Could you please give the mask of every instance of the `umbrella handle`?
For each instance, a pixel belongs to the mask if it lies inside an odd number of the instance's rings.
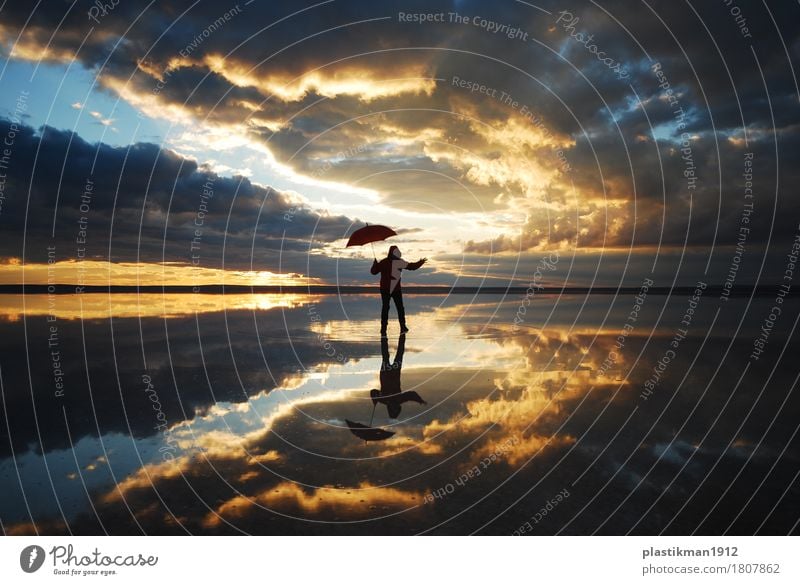
[[[376,406],[377,403],[373,403],[373,408],[372,415],[370,421],[369,427],[372,427],[373,420]]]

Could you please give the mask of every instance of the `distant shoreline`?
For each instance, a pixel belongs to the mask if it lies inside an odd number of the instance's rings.
[[[0,284],[0,294],[114,294],[118,293],[161,294],[294,294],[309,295],[352,294],[379,295],[379,290],[377,286],[337,285],[282,286],[278,285],[251,286],[243,285],[202,285],[198,286],[180,285],[110,285],[79,286],[66,284],[47,285],[43,284]],[[454,287],[440,286],[403,286],[403,293],[419,295],[483,294],[516,296],[527,294],[528,286],[486,286],[480,287],[458,286]],[[641,287],[548,287],[535,289],[535,295],[575,295],[598,294],[603,295],[626,294],[639,294]],[[733,287],[730,291],[730,296],[774,296],[779,285],[760,285],[756,287],[748,286]],[[680,287],[650,287],[647,294],[664,295],[670,294],[682,296],[694,294],[695,286]],[[711,294],[720,295],[723,289],[722,285],[709,285],[703,293],[707,296]],[[790,290],[789,296],[797,296],[800,292],[800,288]]]

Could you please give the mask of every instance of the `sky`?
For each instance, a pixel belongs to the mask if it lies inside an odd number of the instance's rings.
[[[323,1],[283,3],[254,0],[238,2],[122,2],[102,12],[94,2],[4,2],[0,17],[0,283],[36,282],[185,284],[370,283],[371,248],[345,249],[348,234],[367,223],[390,225],[407,260],[429,257],[428,265],[404,278],[411,284],[526,285],[539,276],[549,285],[635,286],[650,277],[659,285],[725,282],[735,267],[735,284],[779,283],[799,230],[800,94],[795,65],[800,57],[800,4],[793,2],[634,2],[451,2]],[[543,258],[556,259],[554,270],[536,273]]]

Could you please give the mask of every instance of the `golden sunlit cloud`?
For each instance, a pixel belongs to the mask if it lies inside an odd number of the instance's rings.
[[[268,119],[256,114],[237,124],[215,122],[206,118],[199,123],[198,112],[183,105],[164,100],[157,93],[140,91],[128,81],[109,77],[103,79],[103,84],[151,119],[169,120],[186,128],[168,136],[166,140],[169,146],[185,156],[197,156],[193,153],[227,151],[238,148],[245,148],[252,151],[262,158],[264,165],[273,171],[299,185],[316,186],[343,193],[360,195],[371,201],[376,201],[380,198],[376,190],[353,186],[328,179],[306,175],[295,171],[291,165],[279,162],[267,144],[253,136],[252,130],[259,127],[274,132],[280,130],[286,125],[285,121]],[[253,112],[255,105],[251,103],[247,109]]]
[[[0,264],[0,284],[74,284],[84,286],[108,286],[173,285],[196,286],[219,284],[253,286],[322,284],[317,278],[307,278],[295,273],[280,274],[264,270],[259,271],[220,269],[176,263],[136,263],[130,262],[114,263],[102,260],[64,260],[51,263],[22,263],[17,259]]]
[[[118,483],[115,487],[102,496],[101,503],[108,504],[123,501],[134,491],[147,489],[159,482],[163,482],[177,478],[183,475],[191,475],[198,462],[198,458],[188,454],[154,463],[150,463],[143,466],[134,473]],[[271,451],[258,455],[248,456],[242,437],[234,436],[228,432],[205,432],[200,440],[204,451],[205,458],[212,459],[218,464],[223,460],[232,461],[240,461],[250,465],[258,466],[279,461],[282,457],[275,451]]]
[[[64,48],[57,48],[49,43],[42,43],[40,39],[46,33],[40,28],[30,27],[23,31],[18,38],[14,31],[0,24],[0,43],[10,46],[10,58],[37,61],[43,60],[50,61],[70,62],[75,60],[77,56],[74,51]]]
[[[263,76],[254,71],[251,65],[240,63],[233,59],[216,54],[207,54],[201,63],[238,87],[256,87],[270,96],[276,96],[284,101],[299,101],[312,91],[326,97],[334,97],[344,95],[357,96],[361,101],[368,102],[376,99],[405,94],[420,94],[431,95],[437,82],[428,75],[428,66],[414,64],[394,67],[390,70],[348,66],[340,67],[334,70],[326,69],[313,70],[300,76],[282,75],[273,75]],[[184,67],[196,64],[187,59],[179,62],[174,60],[170,64],[171,68]]]

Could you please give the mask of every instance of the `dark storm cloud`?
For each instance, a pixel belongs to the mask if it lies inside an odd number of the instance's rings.
[[[312,176],[324,169],[324,179],[357,182],[380,191],[388,204],[421,210],[415,198],[455,212],[478,207],[491,211],[522,206],[531,218],[522,239],[508,235],[489,242],[476,238],[467,251],[509,251],[572,242],[582,246],[712,245],[734,243],[741,206],[741,164],[744,150],[755,153],[754,181],[760,198],[750,242],[781,241],[793,235],[796,204],[784,197],[775,202],[775,192],[797,183],[799,99],[792,60],[800,56],[798,7],[788,2],[767,6],[754,1],[737,2],[742,20],[721,2],[677,5],[672,2],[632,3],[619,0],[602,4],[539,2],[545,12],[520,3],[440,2],[332,2],[268,26],[311,2],[286,6],[261,2],[243,6],[180,2],[140,12],[138,6],[121,4],[100,20],[78,53],[88,28],[87,1],[68,14],[50,43],[50,58],[63,60],[75,52],[80,63],[97,70],[101,84],[137,99],[181,107],[198,118],[248,128],[252,139],[266,144],[278,160]],[[500,130],[525,116],[499,99],[453,86],[453,75],[504,93],[536,114],[560,145],[574,172],[559,174],[550,147],[520,145],[519,135],[499,143],[477,130],[481,123]],[[22,36],[20,47],[45,47],[67,4],[37,8]],[[468,23],[399,23],[398,12],[440,12],[467,15]],[[687,193],[680,147],[683,131],[693,136],[692,155],[699,181],[692,194]],[[9,46],[30,14],[27,6],[17,5],[4,9],[3,37]],[[406,75],[437,77],[435,85],[373,94],[374,89]],[[623,65],[628,76],[620,79],[569,33],[590,35],[598,50]],[[473,24],[472,17],[522,28],[528,40],[511,39]],[[525,160],[540,162],[540,185],[521,172]],[[284,85],[308,74],[309,86],[283,95]],[[668,105],[659,84],[666,80],[679,102]],[[237,13],[205,35],[210,25],[231,8]],[[557,207],[543,224],[542,197]],[[366,85],[342,90],[341,81],[362,81]],[[357,156],[336,157],[350,147],[362,148]],[[502,165],[481,170],[477,161],[499,161]],[[676,128],[678,106],[685,116],[685,128]],[[346,26],[353,22],[387,16],[391,19]],[[567,193],[572,183],[580,190],[577,201]],[[665,77],[659,79],[651,67],[658,62]],[[773,205],[781,225],[771,226]],[[751,144],[741,145],[743,125]],[[570,30],[566,11],[578,20]],[[398,180],[396,170],[414,170]],[[475,197],[464,197],[465,184]],[[465,113],[480,121],[470,125]]]
[[[23,257],[30,262],[47,260],[47,246],[55,246],[58,259],[75,259],[81,221],[86,227],[86,258],[125,261],[177,262],[190,265],[195,252],[202,258],[199,266],[217,268],[223,264],[233,269],[264,268],[261,259],[266,255],[277,256],[282,250],[307,252],[344,236],[354,223],[346,217],[317,214],[282,192],[251,183],[246,177],[222,177],[191,160],[152,144],[137,143],[127,147],[112,147],[103,143],[89,144],[76,134],[44,126],[40,132],[21,125],[14,145],[13,162],[7,171],[4,206],[0,221],[0,248],[4,257]],[[283,270],[303,272],[304,260],[299,254],[284,261]],[[0,119],[0,136],[8,132],[10,121]],[[190,248],[198,230],[200,234],[197,249]],[[266,265],[267,270],[277,270],[277,261]]]

